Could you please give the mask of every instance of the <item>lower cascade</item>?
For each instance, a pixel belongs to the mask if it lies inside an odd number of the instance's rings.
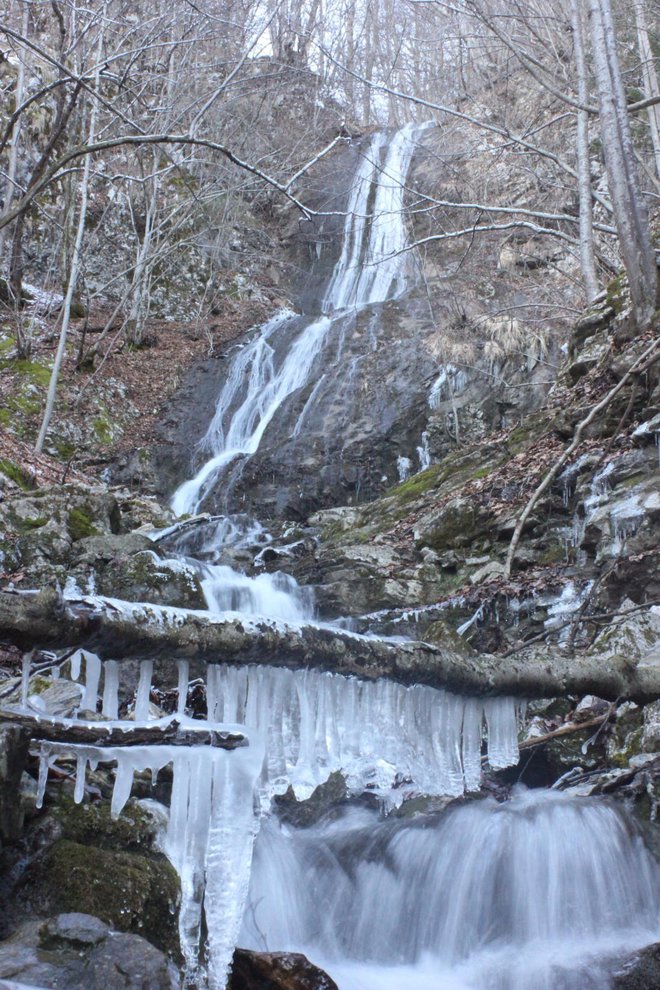
[[[660,932],[660,869],[617,807],[604,800],[595,801],[520,788],[503,804],[491,798],[455,807],[434,821],[379,820],[377,813],[353,809],[338,820],[288,831],[270,820],[258,838],[241,943],[262,951],[283,950],[304,952],[331,975],[342,990],[603,990],[608,986],[608,958],[658,939]]]
[[[421,685],[407,687],[385,680],[368,682],[335,674],[251,666],[208,665],[206,692],[208,717],[204,720],[187,718],[182,708],[189,677],[188,662],[179,661],[177,725],[187,733],[214,732],[210,745],[187,746],[171,744],[101,746],[46,742],[41,747],[38,803],[43,799],[49,768],[73,753],[77,762],[75,800],[83,799],[86,770],[104,762],[116,764],[111,810],[116,817],[129,799],[135,772],[149,770],[154,775],[171,763],[173,779],[169,818],[162,845],[181,879],[180,937],[190,986],[207,980],[211,990],[223,989],[239,930],[250,877],[253,841],[260,824],[259,805],[267,815],[271,798],[292,787],[297,799],[305,799],[334,772],[342,771],[353,794],[369,790],[385,806],[396,807],[410,791],[455,795],[480,788],[483,734],[487,737],[487,757],[491,767],[502,768],[518,762],[517,705],[511,698],[469,699]],[[104,726],[126,732],[138,725],[155,733],[169,729],[173,720],[149,720],[148,702],[153,671],[152,661],[142,661],[135,705],[135,721],[116,720],[119,666],[84,653],[86,683],[82,702],[94,710],[103,668],[103,710],[112,719]],[[208,932],[208,964],[205,971],[198,969],[203,928]],[[24,666],[23,709],[30,708],[28,660]],[[72,676],[79,677],[82,668],[80,651],[72,661]]]

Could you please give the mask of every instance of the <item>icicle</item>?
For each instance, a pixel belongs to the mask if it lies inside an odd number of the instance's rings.
[[[212,817],[209,830],[206,854],[206,886],[204,906],[209,945],[208,990],[224,990],[235,946],[238,940],[249,884],[254,839],[258,829],[258,820],[255,816],[254,799],[255,782],[261,765],[259,746],[252,737],[250,748],[222,754],[214,761]]]
[[[104,685],[102,707],[102,714],[109,719],[118,719],[119,666],[118,661],[108,660],[103,664],[104,678]]]
[[[495,770],[516,764],[519,757],[517,732],[516,708],[513,698],[501,697],[486,700],[485,711],[488,729],[488,761]]]
[[[478,699],[466,699],[464,710],[462,737],[462,756],[465,784],[465,788],[468,792],[479,790],[481,783],[481,748],[483,713],[483,705]]]
[[[267,737],[267,754],[262,779],[264,799],[291,786],[298,797],[306,797],[335,770],[342,770],[347,776],[351,790],[359,791],[369,784],[386,803],[392,799],[391,788],[398,773],[412,779],[414,789],[432,793],[458,794],[479,788],[481,772],[481,745],[484,702],[423,686],[408,687],[385,680],[366,682],[336,674],[285,670],[251,665],[241,668],[220,666],[209,672],[209,697],[217,709],[216,718],[244,724]],[[513,699],[493,699],[486,702],[492,765],[503,766],[517,763],[516,710]],[[396,800],[403,800],[406,788],[397,788]]]
[[[79,754],[76,760],[76,772],[74,794],[74,801],[77,805],[82,802],[84,796],[86,771],[87,765],[87,757],[83,754]]]
[[[144,660],[140,662],[140,670],[139,681],[136,695],[134,717],[135,721],[147,721],[149,717],[149,710],[151,683],[153,672],[153,661],[149,660]]]
[[[50,748],[47,743],[42,743],[39,754],[39,765],[36,804],[36,806],[39,810],[42,807],[47,783],[51,757]]]
[[[70,658],[70,675],[72,680],[76,681],[80,678],[82,651],[77,649]]]
[[[185,714],[185,709],[186,705],[189,679],[189,661],[180,659],[177,663],[178,672],[177,701],[177,715],[181,716]],[[209,711],[209,719],[212,718]]]
[[[82,701],[80,706],[82,710],[96,712],[98,700],[98,691],[101,672],[101,662],[98,656],[92,653],[84,652],[85,664],[85,690]]]
[[[22,661],[21,694],[21,706],[24,710],[27,706],[29,693],[29,685],[31,669],[31,655],[24,655]]]

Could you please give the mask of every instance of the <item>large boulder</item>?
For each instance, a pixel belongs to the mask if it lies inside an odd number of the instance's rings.
[[[615,975],[612,986],[612,990],[650,990],[660,987],[660,942],[647,947],[627,961]]]
[[[178,975],[174,967],[161,952],[139,935],[117,932],[98,918],[79,912],[59,914],[46,922],[30,921],[18,928],[10,938],[0,943],[0,990],[22,984],[55,990],[174,990],[179,986]]]
[[[117,820],[112,820],[108,803],[75,805],[69,798],[61,798],[50,814],[58,825],[52,832],[53,841],[30,866],[15,891],[8,908],[18,917],[39,917],[78,911],[97,917],[117,931],[143,935],[160,949],[177,959],[179,952],[177,910],[180,898],[180,885],[176,872],[167,859],[154,848],[155,825],[151,816],[135,803],[129,803]]]

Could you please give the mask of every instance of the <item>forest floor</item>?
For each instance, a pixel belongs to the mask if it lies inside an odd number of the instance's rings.
[[[97,309],[86,318],[73,321],[60,377],[54,416],[43,454],[34,452],[34,443],[40,424],[58,340],[59,322],[58,313],[35,320],[30,359],[17,359],[15,346],[17,315],[6,308],[0,308],[0,461],[9,460],[26,472],[26,480],[39,485],[73,481],[90,482],[121,451],[154,443],[162,409],[195,362],[217,356],[235,339],[268,316],[269,304],[250,300],[226,300],[221,309],[203,325],[197,320],[191,323],[149,319],[141,347],[130,346],[119,329],[109,331],[93,360],[83,357],[94,345],[110,314]]]

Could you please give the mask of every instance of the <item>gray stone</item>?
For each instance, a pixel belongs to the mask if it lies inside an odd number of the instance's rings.
[[[97,945],[112,930],[108,925],[95,916],[76,912],[60,914],[45,924],[42,930],[42,937],[44,944],[50,939],[87,946]]]
[[[12,990],[18,985],[51,990],[177,990],[179,983],[177,971],[162,953],[140,936],[115,932],[95,917],[76,913],[58,915],[46,922],[27,922],[19,927],[10,938],[0,943],[0,990],[8,986]]]
[[[77,982],[72,983],[70,990],[175,990],[179,985],[178,975],[174,967],[160,951],[138,935],[112,932],[93,949],[87,958]]]
[[[615,975],[612,986],[612,990],[653,990],[660,987],[660,942],[644,949],[627,961]]]

